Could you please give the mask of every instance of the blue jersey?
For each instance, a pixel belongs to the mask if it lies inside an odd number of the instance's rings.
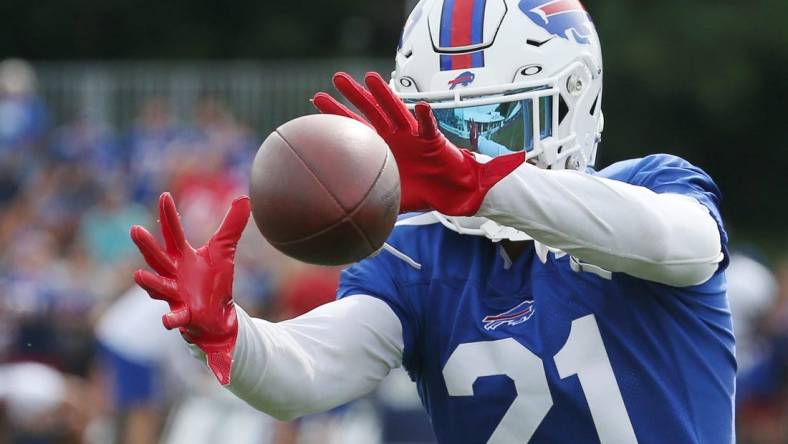
[[[719,213],[719,190],[706,173],[681,159],[663,154],[619,163],[593,174],[648,188],[658,193],[676,193],[690,196],[707,206],[719,226],[726,258],[710,281],[696,287],[676,288],[621,274],[589,273],[576,266],[570,256],[550,254],[544,263],[532,248],[511,262],[501,252],[500,247],[485,238],[457,234],[438,223],[398,226],[388,242],[420,265],[410,264],[386,252],[350,267],[342,275],[338,297],[364,293],[384,300],[402,322],[404,342],[403,364],[417,383],[420,395],[440,443],[626,443],[724,443],[733,441],[733,402],[735,373],[734,338],[726,294],[724,272],[727,262],[727,239]]]

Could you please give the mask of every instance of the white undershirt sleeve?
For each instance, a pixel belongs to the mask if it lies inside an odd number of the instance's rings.
[[[288,420],[308,414],[327,410],[362,396],[372,391],[391,369],[401,365],[403,346],[402,327],[399,319],[385,302],[370,296],[351,296],[322,306],[300,317],[277,323],[252,318],[237,306],[239,327],[237,340],[234,351],[231,381],[227,388],[253,407],[279,419]]]
[[[569,170],[544,170],[526,163],[493,187],[486,196],[478,215],[524,232],[547,246],[564,251],[581,260],[613,272],[621,272],[640,278],[677,287],[684,287],[701,284],[712,276],[723,258],[719,231],[716,223],[706,207],[693,198],[677,194],[658,194],[646,188]]]

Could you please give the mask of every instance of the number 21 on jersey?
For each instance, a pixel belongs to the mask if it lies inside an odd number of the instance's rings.
[[[512,379],[518,394],[489,439],[488,444],[527,443],[549,411],[553,404],[542,360],[514,339],[508,339],[460,344],[452,354],[442,370],[449,396],[473,396],[473,384],[479,377],[505,375]],[[589,315],[573,321],[568,339],[562,349],[553,357],[561,379],[577,375],[586,398],[593,421],[601,443],[629,444],[637,442],[632,425],[619,389],[594,315]]]

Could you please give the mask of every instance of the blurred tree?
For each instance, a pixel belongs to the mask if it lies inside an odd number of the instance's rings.
[[[0,34],[0,53],[33,59],[48,59],[211,58],[312,57],[346,55],[369,55],[393,50],[404,12],[401,2],[368,2],[361,0],[336,0],[319,2],[314,0],[262,1],[240,0],[231,3],[207,0],[176,0],[165,2],[146,0],[63,0],[55,2],[33,2],[22,0],[4,0],[0,5],[0,16],[5,18]],[[345,54],[339,41],[348,17],[363,17],[373,26],[362,24],[373,31],[368,46],[353,54]]]
[[[743,231],[759,231],[786,240],[788,175],[779,167],[788,153],[788,135],[784,130],[787,116],[782,106],[788,99],[788,39],[783,24],[788,14],[788,2],[781,0],[758,0],[746,3],[710,0],[647,2],[626,2],[619,0],[587,0],[587,6],[594,16],[602,41],[606,66],[606,85],[605,98],[606,128],[600,162],[606,164],[618,159],[660,151],[680,155],[703,167],[717,180],[725,196],[723,207],[729,223]]]

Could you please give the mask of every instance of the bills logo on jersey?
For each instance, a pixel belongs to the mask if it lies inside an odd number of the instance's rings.
[[[486,316],[482,321],[486,330],[494,330],[503,325],[514,326],[524,323],[531,318],[534,312],[533,300],[527,300],[507,311],[498,315]]]
[[[448,84],[450,86],[450,90],[456,89],[455,88],[460,85],[466,87],[470,85],[474,81],[476,76],[473,72],[467,71],[462,73],[454,79],[449,81]]]
[[[589,44],[594,28],[591,18],[579,0],[521,0],[518,7],[535,23],[554,35],[566,39],[572,39],[581,44]]]

